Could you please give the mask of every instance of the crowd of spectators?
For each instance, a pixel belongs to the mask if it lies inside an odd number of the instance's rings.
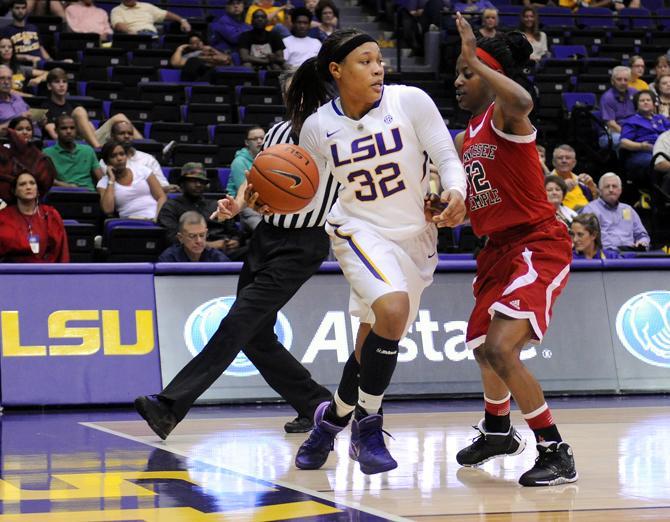
[[[44,35],[29,17],[30,13],[60,16],[67,31],[98,34],[102,46],[111,46],[115,34],[148,35],[156,42],[164,35],[182,35],[182,40],[170,47],[169,67],[180,70],[181,82],[210,82],[221,68],[242,65],[254,70],[281,71],[293,69],[318,52],[322,41],[340,25],[340,13],[333,0],[307,0],[297,8],[287,2],[228,0],[216,17],[203,23],[171,11],[169,2],[160,5],[134,0],[120,0],[110,13],[90,0],[64,1],[0,0],[0,16],[5,15],[4,24],[0,21],[0,132],[7,132],[7,142],[0,153],[12,158],[13,173],[0,183],[0,198],[8,208],[28,209],[28,203],[19,203],[15,184],[19,174],[31,173],[42,197],[52,186],[99,193],[102,216],[149,220],[165,228],[168,250],[162,260],[183,261],[243,259],[246,241],[261,217],[246,208],[236,222],[211,221],[216,200],[204,195],[214,186],[212,174],[200,163],[188,162],[168,180],[168,170],[160,164],[167,157],[140,150],[143,129],[122,112],[94,114],[71,92],[79,79],[56,49],[41,41]],[[575,252],[586,257],[610,257],[624,250],[649,248],[651,242],[638,212],[645,207],[619,201],[627,183],[647,192],[655,187],[670,200],[670,69],[669,57],[660,55],[649,72],[643,57],[635,54],[611,70],[611,87],[599,96],[597,108],[606,131],[598,144],[601,148],[612,147],[622,177],[578,168],[577,150],[567,143],[547,143],[552,163],[547,165],[545,148],[538,144],[548,197],[556,209],[557,216],[571,228],[575,237]],[[423,33],[438,29],[443,10],[459,10],[467,14],[477,27],[479,37],[493,37],[502,30],[499,10],[489,0],[416,0],[404,2],[399,10],[402,33],[417,55],[423,53]],[[524,0],[516,29],[524,33],[533,47],[529,72],[540,71],[553,52],[538,13],[538,7],[553,3]],[[267,126],[252,125],[247,131],[244,143],[231,161],[227,184],[219,189],[236,197],[250,164],[259,151]],[[68,260],[68,252],[51,255],[45,243],[35,254],[37,260]],[[606,6],[618,11],[619,1],[581,2],[580,8]],[[21,259],[21,255],[5,252],[0,257],[5,261]],[[39,106],[31,100],[38,93],[46,99]],[[561,0],[558,5],[574,8]],[[23,243],[23,254],[31,256]]]

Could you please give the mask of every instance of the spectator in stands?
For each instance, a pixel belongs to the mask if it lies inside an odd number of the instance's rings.
[[[188,212],[197,212],[205,221],[207,226],[206,247],[226,253],[231,259],[238,260],[244,255],[246,249],[241,247],[243,242],[234,220],[219,221],[210,219],[217,207],[217,202],[212,199],[205,199],[203,195],[209,182],[202,164],[193,162],[188,162],[181,169],[180,184],[182,188],[182,195],[167,201],[160,210],[157,223],[166,229],[168,242],[174,243],[178,238],[179,218]]]
[[[23,263],[69,263],[69,254],[67,237],[61,217],[57,210],[47,205],[39,204],[39,195],[37,182],[34,175],[27,171],[23,171],[11,182],[11,193],[16,203],[0,210],[0,258],[2,262]]]
[[[229,0],[226,5],[224,14],[217,20],[210,24],[211,36],[211,42],[214,47],[221,51],[237,50],[240,35],[245,32],[251,30],[251,25],[244,22],[244,0]]]
[[[552,0],[523,0],[523,5],[525,6],[539,8],[546,6],[556,6],[556,2]]]
[[[622,191],[622,185],[621,178],[613,172],[607,172],[599,180],[600,197],[584,207],[579,213],[592,213],[597,216],[602,230],[602,244],[604,249],[645,249],[649,247],[650,238],[637,213],[631,206],[619,201]]]
[[[637,91],[634,97],[634,104],[637,109],[637,113],[622,121],[621,143],[620,148],[629,152],[624,157],[624,165],[628,179],[632,180],[638,188],[648,188],[649,182],[650,167],[653,147],[658,137],[664,132],[670,130],[670,119],[656,113],[656,96],[649,90]]]
[[[12,92],[12,72],[10,68],[4,65],[0,65],[0,131],[4,132],[11,120],[19,116],[30,117],[30,109],[21,96]]]
[[[563,201],[568,192],[568,188],[566,183],[560,176],[554,175],[550,175],[545,178],[544,182],[548,200],[554,207],[556,211],[556,217],[560,220],[569,225],[577,214],[576,212],[563,204]]]
[[[171,67],[182,69],[181,78],[182,81],[207,81],[211,72],[215,67],[222,66],[227,66],[232,64],[232,59],[230,53],[226,51],[220,51],[206,44],[202,36],[198,33],[189,33],[189,43],[178,46],[170,60]]]
[[[463,2],[454,2],[453,9],[462,13],[482,12],[486,9],[495,9],[495,6],[488,0],[466,0]]]
[[[588,173],[575,174],[573,170],[577,163],[576,154],[575,149],[565,143],[555,148],[553,152],[553,162],[554,169],[550,174],[557,175],[564,180],[567,186],[567,193],[563,201],[564,205],[573,210],[578,210],[594,199],[599,194],[598,189],[592,177]]]
[[[670,61],[667,55],[661,55],[657,57],[653,71],[656,78],[666,74],[670,74]],[[653,84],[649,87],[653,90],[655,89]]]
[[[40,15],[48,15],[57,16],[65,20],[65,10],[66,6],[74,1],[72,0],[27,0],[27,8],[29,14]]]
[[[613,68],[611,75],[611,81],[612,87],[603,93],[600,99],[601,116],[609,131],[612,139],[612,144],[615,150],[619,148],[622,121],[635,113],[635,107],[633,103],[633,97],[636,91],[628,86],[631,76],[631,72],[630,68],[623,66],[617,66]],[[606,148],[608,141],[606,136],[601,136],[600,143],[601,147]]]
[[[97,189],[101,197],[101,207],[103,212],[108,215],[118,213],[119,217],[155,220],[166,199],[165,194],[155,176],[147,169],[138,166],[131,169],[127,165],[127,156],[125,148],[120,142],[110,141],[103,146],[101,156],[107,165],[105,175],[97,182]]]
[[[670,201],[670,131],[666,131],[659,136],[654,145],[653,152],[653,156],[655,159],[654,169],[661,174],[660,188],[663,192],[666,198]]]
[[[56,119],[56,129],[59,141],[54,145],[44,149],[44,153],[51,158],[56,168],[57,173],[54,185],[62,187],[80,187],[94,191],[97,183],[102,177],[103,173],[94,150],[89,145],[76,143],[76,136],[77,132],[74,119],[70,115],[62,114]]]
[[[113,31],[109,21],[108,13],[105,10],[94,5],[94,0],[79,0],[75,3],[70,3],[65,10],[65,19],[71,31],[77,33],[92,33],[100,35],[101,41],[107,41],[111,40]]]
[[[23,142],[28,143],[32,141],[34,137],[34,130],[32,121],[29,117],[20,116],[13,119],[9,122],[8,128],[14,130],[17,136],[23,140]]]
[[[483,10],[481,17],[481,25],[477,32],[478,32],[478,35],[487,38],[491,38],[495,37],[498,32],[497,28],[499,23],[498,10],[495,8],[488,8]]]
[[[158,258],[158,262],[224,262],[229,260],[221,250],[207,246],[207,239],[208,231],[207,224],[204,217],[198,211],[186,211],[179,218],[176,236],[179,244],[174,244],[167,248]]]
[[[307,36],[310,30],[311,14],[305,7],[299,7],[291,10],[290,15],[292,23],[292,35],[283,39],[285,63],[288,67],[296,68],[300,66],[304,61],[317,55],[321,46],[321,40]]]
[[[603,249],[600,226],[597,215],[590,213],[583,213],[575,217],[570,224],[570,234],[573,240],[573,259],[603,259],[620,258],[621,254],[616,249]]]
[[[255,13],[261,10],[266,14],[267,21],[264,30],[274,32],[282,38],[290,36],[290,27],[287,27],[289,21],[286,14],[292,7],[289,2],[275,7],[273,0],[256,0],[248,9],[245,18],[246,23],[254,26],[253,19]]]
[[[546,176],[550,175],[551,172],[547,166],[546,159],[546,149],[543,145],[537,144],[536,143],[536,147],[540,159],[540,163],[544,174]]]
[[[666,117],[670,117],[670,73],[666,74],[662,74],[656,77],[656,79],[652,85],[654,86],[654,90],[657,96],[658,108],[658,114],[662,115]]]
[[[0,37],[0,64],[9,67],[12,71],[12,86],[13,92],[22,96],[31,96],[22,92],[26,86],[33,86],[37,85],[46,79],[47,72],[28,65],[19,63],[14,50],[14,45],[10,39],[6,37]]]
[[[615,11],[619,11],[625,8],[641,8],[641,0],[612,0],[610,5],[604,5],[607,7],[611,7]]]
[[[14,0],[11,10],[13,22],[2,30],[2,36],[10,38],[14,45],[17,55],[17,59],[24,61],[29,61],[36,65],[42,60],[51,61],[51,57],[41,44],[38,29],[35,25],[26,22],[28,13],[26,0]]]
[[[43,104],[43,108],[47,110],[44,130],[51,139],[57,139],[55,124],[56,119],[62,114],[67,114],[73,117],[78,131],[78,135],[88,142],[93,148],[99,148],[109,136],[111,128],[116,122],[130,122],[124,114],[120,113],[113,115],[102,125],[97,130],[92,124],[85,108],[81,106],[75,106],[67,99],[69,87],[67,73],[61,68],[57,67],[48,72],[47,79],[47,87],[50,93],[50,98]],[[140,140],[143,136],[134,130],[136,138]]]
[[[272,70],[282,70],[284,67],[284,56],[283,52],[285,47],[281,37],[277,33],[266,31],[268,20],[267,16],[264,10],[260,9],[254,12],[252,18],[252,29],[241,34],[238,42],[240,58],[243,65],[250,67],[261,68]]]
[[[181,31],[187,33],[191,31],[191,26],[187,19],[169,11],[157,7],[147,2],[140,2],[136,0],[121,0],[120,5],[111,10],[111,24],[114,31],[117,32],[131,34],[145,34],[158,35],[158,30],[155,24],[164,22],[164,20],[178,22]]]
[[[246,180],[245,173],[250,169],[254,159],[261,149],[265,136],[265,132],[262,127],[256,126],[250,128],[247,132],[245,143],[245,147],[237,151],[231,165],[231,170],[226,188],[226,192],[233,197],[237,197],[240,188]],[[258,224],[261,218],[261,214],[246,206],[240,213],[240,221],[245,233],[253,231]]]
[[[580,8],[585,9],[591,7],[611,7],[613,3],[613,0],[559,0],[559,6],[569,8],[576,12]]]
[[[31,172],[36,179],[41,194],[46,194],[53,185],[56,174],[56,170],[50,158],[45,155],[33,141],[33,124],[29,117],[19,116],[8,123],[7,142],[0,150],[0,199],[7,201],[12,198],[11,184],[20,172],[26,171]]]
[[[122,144],[125,148],[127,156],[127,167],[134,171],[136,169],[140,170],[144,169],[149,171],[158,181],[162,188],[166,192],[179,192],[179,186],[170,184],[166,178],[158,161],[151,155],[145,152],[138,150],[131,145],[136,136],[134,128],[128,121],[118,121],[111,126],[110,141],[114,141]],[[104,173],[106,166],[104,158],[99,162]]]
[[[312,27],[310,31],[309,36],[316,38],[323,42],[331,34],[339,27],[339,10],[332,0],[319,0],[315,8],[314,13],[316,20],[312,20]]]
[[[645,73],[645,61],[641,56],[635,55],[629,59],[631,75],[628,86],[638,91],[649,90],[649,84],[642,79],[642,77]]]
[[[546,33],[540,30],[540,26],[539,15],[536,8],[532,6],[525,6],[520,15],[520,21],[519,30],[525,34],[526,38],[533,48],[533,52],[530,57],[531,60],[537,63],[543,58],[549,55],[548,42]]]

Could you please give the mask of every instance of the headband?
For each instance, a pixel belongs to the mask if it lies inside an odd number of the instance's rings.
[[[367,34],[363,33],[355,36],[350,39],[346,42],[339,48],[335,52],[333,58],[329,61],[338,63],[342,62],[350,52],[361,45],[368,42],[372,42],[377,43],[375,39]]]
[[[504,70],[500,63],[490,54],[486,51],[478,47],[476,49],[476,56],[486,65],[490,68],[500,73],[505,74]]]

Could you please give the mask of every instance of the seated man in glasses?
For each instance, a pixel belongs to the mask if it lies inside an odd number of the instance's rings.
[[[179,180],[182,194],[166,202],[160,210],[157,220],[158,224],[167,229],[167,239],[169,243],[182,243],[178,235],[181,231],[181,218],[183,214],[192,211],[200,215],[204,221],[207,234],[204,246],[222,252],[230,260],[241,260],[245,252],[239,231],[233,219],[222,222],[211,220],[210,216],[215,212],[217,205],[216,200],[203,198],[203,195],[210,183],[202,163],[190,162],[183,165]]]

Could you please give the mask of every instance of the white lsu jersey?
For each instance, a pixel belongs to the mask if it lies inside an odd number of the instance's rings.
[[[370,111],[359,120],[354,120],[344,115],[338,98],[322,106],[303,125],[300,136],[300,144],[313,156],[319,168],[323,181],[330,171],[341,185],[337,200],[328,217],[328,221],[336,225],[351,217],[366,222],[381,236],[394,240],[403,240],[421,233],[428,226],[423,213],[424,199],[429,187],[429,157],[438,168],[444,188],[458,189],[465,199],[466,188],[465,175],[450,135],[439,112],[430,97],[418,88],[400,85],[384,86],[381,98]]]

